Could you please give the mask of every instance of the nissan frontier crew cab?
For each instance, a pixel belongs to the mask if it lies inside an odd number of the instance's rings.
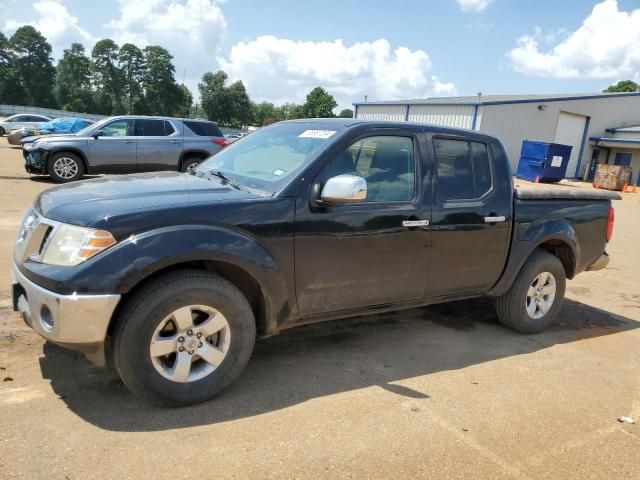
[[[568,188],[514,189],[509,162],[499,139],[479,132],[408,123],[330,119],[281,122],[262,129],[218,152],[189,172],[159,172],[96,179],[60,186],[42,193],[25,215],[14,252],[13,306],[36,332],[55,343],[84,352],[91,361],[105,366],[105,350],[125,384],[134,393],[161,405],[180,406],[210,399],[239,376],[251,356],[256,337],[268,337],[293,326],[374,312],[390,311],[479,296],[494,296],[499,321],[516,331],[531,334],[544,330],[555,319],[564,297],[566,280],[584,271],[602,269],[609,262],[604,248],[611,237],[614,217],[611,202],[616,193]]]

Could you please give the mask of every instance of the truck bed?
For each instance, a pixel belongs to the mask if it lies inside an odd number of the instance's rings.
[[[527,200],[547,200],[556,199],[579,200],[619,200],[623,197],[618,192],[603,190],[592,190],[574,187],[568,187],[544,186],[532,187],[520,187],[514,188],[514,197],[518,199]]]

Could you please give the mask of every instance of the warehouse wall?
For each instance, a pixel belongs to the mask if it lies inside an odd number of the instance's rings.
[[[356,118],[372,120],[387,120],[402,121],[406,119],[412,122],[425,123],[460,128],[471,129],[473,125],[474,106],[466,106],[430,105],[410,105],[408,111],[406,105],[361,105],[357,106]],[[476,125],[479,125],[479,118],[476,118]]]
[[[414,122],[424,123],[454,127],[459,128],[471,129],[473,124],[473,116],[474,106],[428,106],[412,105],[409,107],[408,120]]]
[[[405,120],[406,110],[406,106],[402,105],[397,106],[393,105],[389,106],[385,105],[358,105],[357,107],[356,118],[371,120],[386,120],[401,121]]]
[[[484,105],[479,129],[499,136],[505,145],[513,168],[517,167],[521,145],[524,139],[552,142],[554,141],[558,119],[561,111],[588,116],[590,120],[587,138],[594,136],[605,136],[605,129],[627,125],[640,125],[640,96],[593,99],[490,105]],[[592,149],[587,141],[580,161],[580,170],[577,175],[582,176],[592,155]],[[537,107],[541,104],[547,106],[543,111]]]

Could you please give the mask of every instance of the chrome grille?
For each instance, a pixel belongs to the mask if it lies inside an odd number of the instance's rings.
[[[35,209],[31,208],[26,213],[21,226],[15,248],[15,257],[17,261],[23,262],[28,259],[40,262],[46,240],[50,238],[52,232],[60,223],[47,219],[38,213]]]

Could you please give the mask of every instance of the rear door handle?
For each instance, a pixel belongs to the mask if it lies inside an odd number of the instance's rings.
[[[420,227],[429,225],[429,220],[406,220],[402,222],[402,226],[408,228]]]
[[[504,216],[488,216],[484,218],[485,223],[497,223],[504,222],[506,221],[506,217]]]
[[[124,142],[125,144],[129,144],[134,143],[134,140],[125,140]]]
[[[177,144],[183,142],[180,140],[171,140],[171,143]]]

